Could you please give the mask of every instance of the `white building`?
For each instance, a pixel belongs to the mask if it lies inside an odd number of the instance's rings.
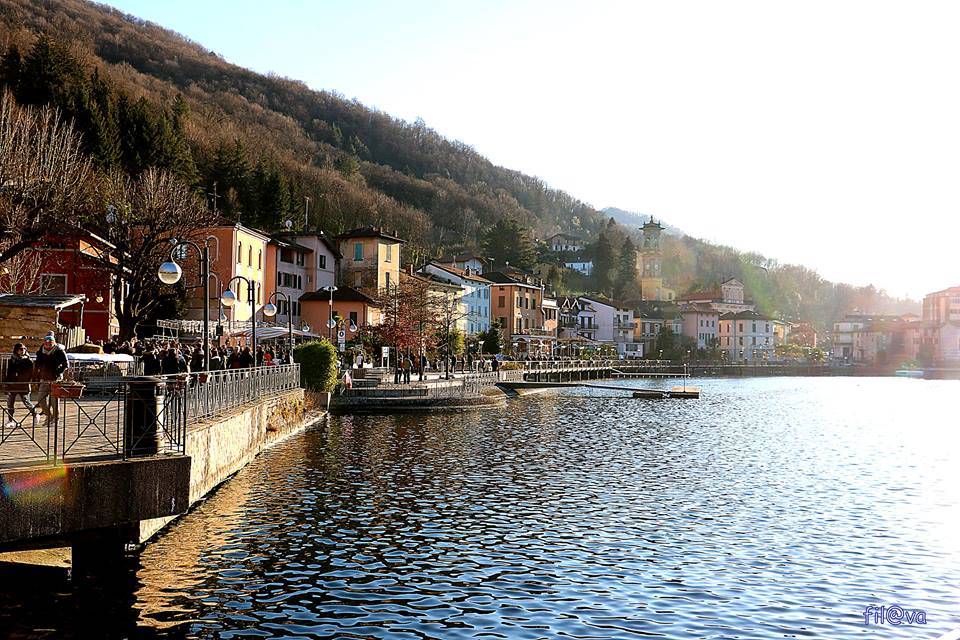
[[[336,277],[338,262],[342,257],[336,242],[321,231],[309,234],[285,234],[278,236],[279,239],[294,242],[312,250],[311,262],[306,272],[306,280],[304,288],[308,293],[336,284]]]
[[[585,246],[583,240],[575,236],[563,233],[557,233],[547,238],[547,243],[552,252],[563,252],[582,251]]]
[[[720,316],[718,337],[720,342],[719,347],[726,354],[727,362],[752,362],[768,360],[774,358],[774,333],[773,320],[754,311],[743,311],[736,313],[727,313]]]
[[[490,281],[468,270],[459,268],[446,264],[431,262],[424,266],[421,271],[440,281],[459,286],[463,292],[461,300],[466,313],[465,331],[468,336],[487,331],[490,327],[491,302],[490,297]]]
[[[721,313],[735,313],[756,309],[753,301],[745,298],[745,288],[742,282],[734,278],[725,281],[717,288],[692,292],[681,296],[677,300],[682,303],[703,304],[710,306]]]
[[[593,269],[593,260],[585,260],[564,262],[564,267],[577,271],[582,274],[588,276],[592,275]]]

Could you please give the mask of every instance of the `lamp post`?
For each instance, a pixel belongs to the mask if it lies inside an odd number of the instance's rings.
[[[278,308],[271,301],[275,300],[280,301],[281,299],[287,304],[288,328],[288,338],[290,345],[290,351],[292,355],[294,344],[291,299],[289,295],[284,292],[276,291],[268,298],[267,304],[263,308],[264,315],[268,317],[273,317],[278,313]]]
[[[193,247],[198,253],[202,282],[203,296],[203,325],[202,329],[204,370],[209,370],[210,359],[209,346],[209,284],[210,270],[208,237],[204,242],[202,246],[189,240],[178,240],[174,238],[170,240],[173,245],[171,250],[170,261],[162,263],[158,269],[158,278],[165,284],[173,285],[179,282],[182,276],[182,270],[175,260],[175,256],[179,248]]]
[[[333,319],[333,295],[337,288],[335,285],[331,285],[329,286],[323,287],[319,290],[328,291],[330,295],[329,300],[329,307],[328,332],[329,340],[332,345],[333,329],[336,325]]]
[[[239,274],[227,281],[224,292],[221,297],[221,302],[225,307],[232,308],[237,304],[238,300],[237,296],[231,288],[233,281],[242,281],[246,283],[251,310],[251,333],[252,353],[254,360],[254,366],[256,366],[256,349],[257,345],[256,322],[256,307],[257,297],[255,287],[260,284]]]

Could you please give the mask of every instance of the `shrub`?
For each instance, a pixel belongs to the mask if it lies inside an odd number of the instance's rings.
[[[294,362],[301,364],[301,384],[304,388],[314,391],[330,391],[335,387],[338,375],[337,366],[337,353],[335,347],[325,339],[321,339],[299,344],[294,351]]]

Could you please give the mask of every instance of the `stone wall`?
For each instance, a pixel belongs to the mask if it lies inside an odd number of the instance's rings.
[[[302,389],[276,396],[256,405],[226,416],[191,426],[187,436],[186,453],[191,459],[189,490],[190,505],[194,504],[239,470],[265,449],[277,441],[301,430],[319,418],[319,414],[307,414]],[[174,518],[160,518],[140,522],[140,542],[146,541]]]

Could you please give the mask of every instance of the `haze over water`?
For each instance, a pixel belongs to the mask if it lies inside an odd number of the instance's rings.
[[[52,599],[6,584],[0,597],[0,629],[14,627],[22,637],[82,637],[92,629],[115,637],[490,638],[853,638],[875,633],[878,637],[933,638],[960,625],[957,430],[945,407],[958,382],[873,378],[760,378],[697,381],[704,391],[700,402],[633,401],[618,392],[578,389],[511,400],[505,409],[454,414],[331,417],[327,424],[294,437],[262,455],[146,549],[123,587],[97,593],[95,609],[65,590]],[[927,626],[864,627],[865,607],[895,604],[927,612]]]

